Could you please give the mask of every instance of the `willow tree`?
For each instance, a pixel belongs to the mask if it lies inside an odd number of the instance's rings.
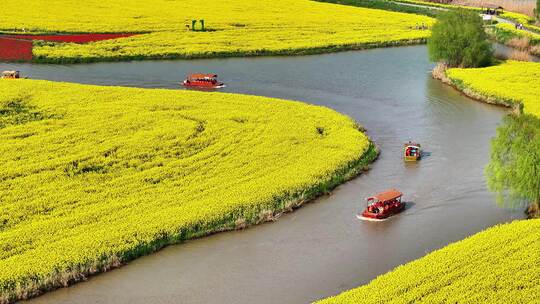
[[[540,0],[537,0],[536,5],[535,13],[537,21],[540,22]]]
[[[497,193],[499,202],[508,202],[512,204],[529,203],[529,207],[530,215],[538,214],[540,199],[540,119],[530,115],[508,115],[504,120],[502,125],[498,128],[496,137],[492,140],[491,147],[491,159],[486,169],[486,173],[488,181],[488,185],[491,190]]]
[[[479,67],[491,64],[493,54],[493,50],[485,32],[483,26],[483,21],[476,11],[462,9],[452,10],[438,14],[437,21],[432,28],[432,36],[428,40],[428,47],[430,59],[435,62],[441,62],[446,64],[451,67]]]

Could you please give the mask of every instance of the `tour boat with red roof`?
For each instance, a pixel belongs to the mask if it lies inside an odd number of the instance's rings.
[[[225,87],[225,85],[217,80],[218,75],[214,74],[190,74],[182,83],[183,86],[189,87],[204,88],[215,89]]]
[[[399,191],[395,189],[391,189],[384,192],[379,193],[373,196],[366,199],[367,205],[365,209],[361,214],[357,214],[358,219],[376,220],[380,220],[384,219],[401,212],[405,209],[405,203],[401,199],[403,194]]]

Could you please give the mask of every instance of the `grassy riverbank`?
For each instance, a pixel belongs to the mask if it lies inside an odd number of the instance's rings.
[[[476,99],[492,103],[498,103],[506,105],[513,105],[522,103],[524,107],[524,112],[530,114],[540,117],[540,63],[526,62],[508,61],[495,66],[475,69],[458,69],[460,68],[449,69],[446,74],[450,80],[456,87],[467,95]]]
[[[500,23],[495,26],[495,31],[496,37],[498,41],[506,44],[510,40],[514,38],[528,38],[533,45],[540,44],[540,34],[525,31],[516,29],[512,24],[504,23]]]
[[[0,153],[3,157],[0,175],[0,303],[30,297],[44,291],[69,284],[93,273],[104,271],[170,244],[224,230],[239,228],[273,219],[276,214],[290,210],[324,193],[365,169],[377,157],[377,150],[352,120],[330,109],[297,102],[234,94],[92,86],[29,80],[0,80]]]
[[[527,193],[526,200],[530,204],[527,210],[528,217],[540,217],[538,182],[538,171],[536,167],[540,159],[538,154],[540,141],[540,63],[509,61],[495,66],[479,69],[449,69],[446,73],[448,81],[467,95],[481,101],[514,107],[516,113],[522,113],[526,115],[513,116],[498,128],[498,136],[492,142],[491,160],[486,172],[490,181],[490,188],[494,187],[499,193],[500,198],[512,194],[522,200],[524,193]],[[512,192],[507,190],[503,185],[511,185]]]
[[[514,53],[510,55],[511,60],[514,56],[515,58],[524,61],[530,61],[530,58],[527,58],[526,54],[532,54],[530,55],[540,56],[540,34],[517,29],[511,24],[501,23],[494,26],[488,27],[486,31],[491,38],[500,43],[506,45],[515,49]]]
[[[534,303],[540,302],[540,238],[540,219],[515,222],[490,228],[473,236],[433,252],[424,257],[399,267],[392,271],[377,278],[364,286],[318,302],[320,304],[343,303]]]
[[[196,2],[186,0],[174,1],[161,0],[152,2],[138,0],[104,1],[92,0],[83,2],[34,0],[27,4],[20,1],[9,0],[2,5],[2,11],[7,15],[18,16],[14,19],[4,18],[0,21],[0,30],[8,32],[23,31],[41,33],[59,32],[63,33],[130,32],[143,33],[134,37],[83,44],[65,43],[35,43],[33,60],[41,62],[80,62],[161,58],[200,58],[209,57],[304,54],[382,46],[399,45],[424,42],[430,31],[415,29],[418,24],[430,24],[434,21],[430,17],[304,0],[261,1],[249,0],[214,1]],[[191,20],[204,19],[206,31],[188,31],[185,25],[191,25]],[[202,28],[198,21],[196,29]]]

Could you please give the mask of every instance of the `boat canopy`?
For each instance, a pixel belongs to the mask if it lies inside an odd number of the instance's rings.
[[[2,75],[15,75],[19,74],[19,71],[4,71],[3,70]]]
[[[368,200],[375,200],[383,202],[388,201],[399,198],[400,197],[403,195],[401,192],[395,189],[391,189],[377,194],[367,199]]]
[[[213,78],[217,78],[217,75],[215,74],[192,74],[187,77],[189,78],[196,79]]]
[[[404,146],[405,147],[416,147],[418,148],[422,146],[418,143],[412,142],[407,142],[409,143],[405,143]]]

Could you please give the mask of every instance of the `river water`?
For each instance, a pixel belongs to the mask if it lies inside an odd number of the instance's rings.
[[[241,231],[223,233],[166,248],[157,253],[141,258],[119,269],[93,277],[86,282],[52,292],[30,301],[34,303],[307,303],[368,282],[377,276],[451,242],[462,239],[487,227],[523,217],[523,210],[511,210],[497,205],[493,196],[487,191],[483,170],[489,158],[489,141],[507,110],[473,101],[430,77],[429,72],[433,65],[428,62],[425,45],[301,57],[240,58],[207,60],[108,63],[60,66],[21,64],[0,64],[0,69],[16,68],[34,78],[98,84],[181,89],[177,84],[188,72],[216,72],[228,86],[223,91],[293,99],[326,106],[353,117],[367,128],[369,136],[380,146],[382,153],[369,172],[337,188],[333,193],[282,217],[275,223],[261,225]],[[404,200],[412,203],[407,211],[384,222],[364,222],[355,218],[355,213],[364,205],[363,198],[391,187],[397,188],[405,193]],[[420,141],[428,155],[418,163],[404,163],[401,156],[402,143],[410,139]]]

